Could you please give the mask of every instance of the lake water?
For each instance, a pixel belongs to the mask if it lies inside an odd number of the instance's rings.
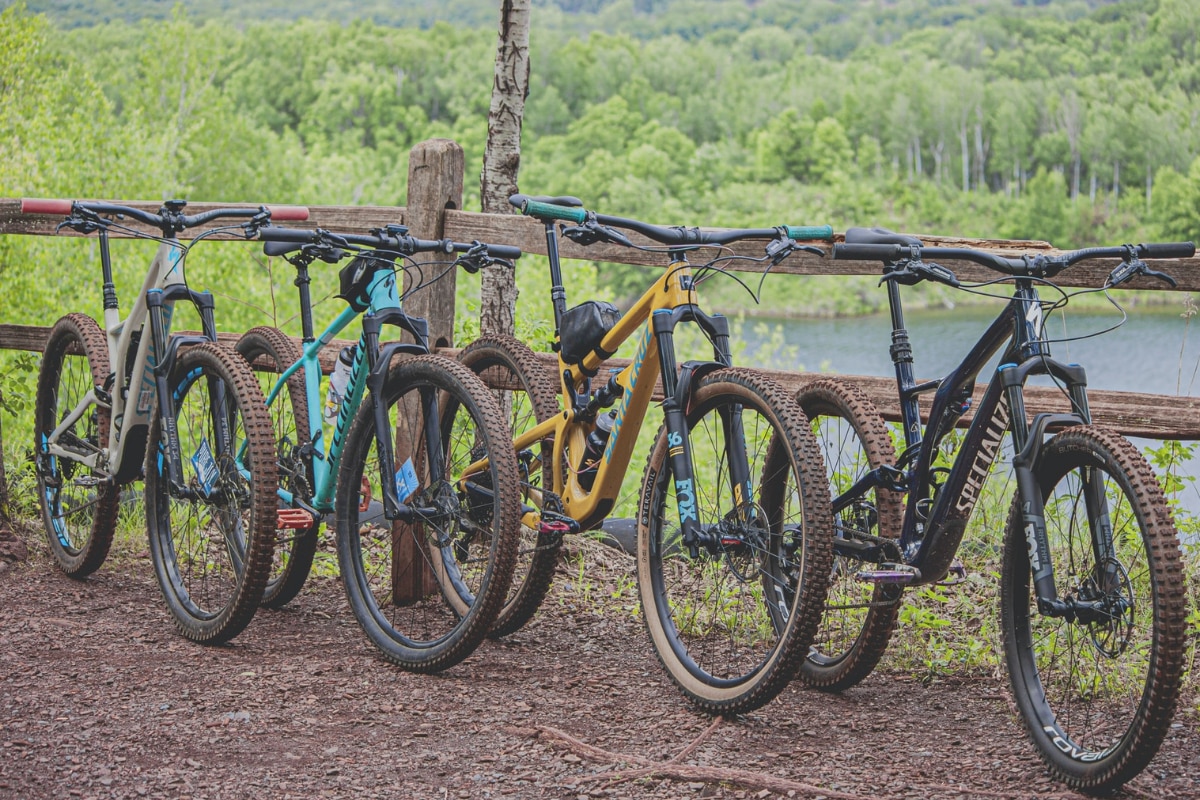
[[[1121,327],[1099,336],[1051,345],[1051,352],[1059,361],[1080,363],[1086,368],[1089,388],[1200,396],[1200,315],[1185,323],[1180,304],[1128,309],[1129,318]],[[891,377],[895,375],[889,352],[891,325],[887,313],[868,317],[829,319],[746,319],[739,332],[747,347],[739,362],[776,368]],[[920,380],[945,375],[959,363],[1002,307],[998,305],[950,310],[906,311],[905,320],[913,347],[915,373]],[[1115,308],[1110,312],[1068,312],[1065,325],[1060,314],[1051,318],[1046,327],[1052,338],[1077,337],[1107,329],[1122,319]],[[1184,491],[1183,504],[1200,514],[1200,490],[1194,487]],[[1200,459],[1193,459],[1185,470],[1194,477],[1200,477]],[[989,381],[995,364],[984,370],[979,379]],[[1156,443],[1135,439],[1139,446]]]

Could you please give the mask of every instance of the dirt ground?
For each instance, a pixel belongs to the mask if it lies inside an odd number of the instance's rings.
[[[840,697],[792,688],[756,714],[714,721],[693,711],[660,670],[628,596],[613,599],[603,584],[579,583],[577,571],[563,567],[554,593],[532,625],[504,642],[488,642],[467,661],[439,676],[408,675],[377,658],[352,617],[336,580],[316,580],[286,611],[262,611],[233,645],[211,649],[195,645],[173,632],[147,559],[120,553],[87,582],[70,581],[55,570],[35,530],[23,530],[30,560],[0,564],[0,798],[319,798],[767,798],[1040,798],[1077,796],[1050,781],[1021,731],[1002,679],[939,680],[926,685],[902,676],[878,674]],[[1194,695],[1188,697],[1162,750],[1146,771],[1126,787],[1124,797],[1183,798],[1200,796],[1200,740]]]

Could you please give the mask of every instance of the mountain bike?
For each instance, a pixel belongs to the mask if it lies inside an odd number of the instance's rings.
[[[562,536],[598,527],[614,507],[641,426],[661,376],[664,418],[645,470],[638,507],[638,579],[645,623],[658,656],[672,680],[696,706],[713,713],[738,713],[762,706],[786,685],[807,650],[823,603],[830,553],[829,498],[820,457],[804,416],[779,387],[754,371],[732,368],[727,318],[706,313],[698,304],[696,285],[734,256],[721,255],[692,271],[687,253],[746,239],[769,239],[763,262],[777,263],[800,246],[795,239],[829,238],[832,229],[788,227],[723,231],[663,227],[584,210],[577,198],[512,196],[510,202],[546,226],[559,375],[550,375],[526,346],[509,337],[485,337],[464,349],[459,358],[504,393],[511,392],[514,444],[520,463],[526,530],[514,583],[494,632],[514,632],[532,616],[549,588]],[[635,247],[620,227],[665,244],[671,264],[625,315],[610,305],[589,301],[568,310],[557,245],[556,221],[572,222],[562,234],[580,244],[608,242]],[[683,322],[693,322],[712,344],[713,360],[676,363],[674,329]],[[631,365],[593,382],[603,361],[635,334],[639,343]],[[555,380],[560,384],[565,407],[558,408]]]
[[[515,247],[412,238],[403,226],[392,225],[366,235],[271,228],[259,230],[267,256],[284,256],[296,269],[304,349],[276,328],[259,327],[246,332],[236,349],[259,368],[277,444],[280,509],[274,561],[263,603],[281,607],[301,590],[315,555],[320,518],[334,512],[340,573],[352,610],[368,636],[388,660],[412,671],[433,672],[452,666],[470,654],[488,632],[508,588],[515,558],[520,512],[516,456],[506,445],[511,436],[493,396],[476,376],[456,361],[429,354],[427,321],[404,314],[396,282],[398,264],[418,253],[460,254],[452,264],[438,264],[440,275],[414,282],[410,294],[460,265],[473,272],[494,264],[508,267],[522,253]],[[360,315],[363,333],[343,362],[346,380],[328,448],[320,409],[321,349]],[[315,262],[335,263],[354,256],[340,272],[340,295],[348,304],[319,336],[314,336],[309,267]],[[489,455],[488,469],[460,484],[463,466]],[[411,342],[380,343],[384,325],[412,338]]]
[[[108,553],[116,525],[121,487],[144,477],[149,550],[158,582],[176,627],[188,638],[205,643],[226,642],[246,627],[258,604],[271,559],[277,480],[269,424],[256,383],[245,361],[217,342],[212,294],[191,289],[184,275],[185,257],[195,242],[219,233],[251,236],[272,219],[307,219],[307,208],[220,208],[189,216],[182,201],[168,201],[155,213],[115,204],[56,200],[22,200],[24,213],[67,215],[59,227],[98,235],[103,284],[104,331],[84,313],[70,313],[57,321],[49,336],[39,374],[35,415],[35,463],[43,518],[53,556],[65,574],[79,579],[98,569]],[[110,229],[160,242],[131,312],[121,319],[108,246]],[[200,335],[176,335],[169,330],[177,301],[193,303],[204,328]],[[246,218],[246,222],[206,230],[184,246],[177,234],[222,218]],[[162,232],[156,237],[124,224],[130,218]],[[240,470],[233,456],[241,448],[247,455]]]
[[[1156,752],[1168,728],[1179,691],[1183,657],[1185,602],[1176,529],[1160,487],[1144,457],[1125,438],[1091,423],[1084,367],[1053,360],[1043,320],[1072,295],[1044,302],[1037,291],[1062,271],[1083,261],[1118,259],[1104,286],[1105,291],[1139,275],[1174,280],[1149,268],[1142,259],[1191,257],[1192,243],[1130,245],[1010,258],[974,250],[923,246],[917,238],[857,227],[833,248],[833,258],[882,261],[893,326],[891,353],[897,378],[905,447],[897,460],[884,422],[866,396],[841,381],[823,380],[801,391],[797,399],[810,416],[832,473],[835,565],[825,616],[801,675],[809,685],[838,691],[859,681],[876,665],[892,634],[903,587],[940,582],[950,571],[965,529],[1006,433],[1011,433],[1016,486],[1003,545],[1000,594],[1003,646],[1012,690],[1029,736],[1053,774],[1075,788],[1108,793],[1138,773]],[[1010,300],[956,369],[942,379],[916,383],[899,287],[927,280],[972,290],[1010,279],[1016,285]],[[997,352],[1001,359],[950,467],[935,464],[943,441],[970,407],[977,375]],[[1068,412],[1027,415],[1022,387],[1032,376],[1046,376],[1061,389]],[[952,269],[929,259],[974,262],[1006,276],[983,284],[961,284]],[[917,397],[933,391],[927,425],[922,429]]]

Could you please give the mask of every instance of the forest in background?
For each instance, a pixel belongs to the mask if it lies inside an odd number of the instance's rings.
[[[527,106],[520,183],[524,192],[576,194],[592,208],[670,224],[741,225],[798,224],[877,225],[931,234],[1046,239],[1061,247],[1200,236],[1200,58],[1200,4],[1187,0],[984,2],[833,0],[811,3],[684,0],[537,0],[533,12],[531,88]],[[480,0],[373,2],[249,0],[243,3],[45,0],[7,7],[0,19],[0,196],[151,198],[327,204],[403,204],[410,145],[433,136],[453,137],[467,152],[466,207],[476,208],[495,43],[495,3]],[[23,302],[5,305],[4,322],[49,322],[67,305],[98,305],[88,251],[77,243],[0,238],[0,286]],[[872,280],[772,280],[766,313],[861,313],[883,301]],[[235,278],[261,310],[270,302],[246,277],[247,248],[218,245],[204,253],[214,287]],[[643,281],[636,267],[605,275],[603,290],[620,299]],[[230,329],[264,321],[250,311],[221,309],[220,319]],[[53,263],[62,280],[14,266]],[[541,275],[521,301],[544,304]],[[141,262],[133,264],[127,285],[135,288]]]

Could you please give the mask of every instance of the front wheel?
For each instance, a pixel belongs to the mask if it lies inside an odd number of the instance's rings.
[[[1013,501],[1004,548],[1001,591],[1003,639],[1012,690],[1030,737],[1053,774],[1073,788],[1095,793],[1109,793],[1140,772],[1157,751],[1169,727],[1180,688],[1185,630],[1185,604],[1177,534],[1160,488],[1147,462],[1127,440],[1105,429],[1083,426],[1062,432],[1043,446],[1034,473],[1044,498],[1042,507],[1058,599],[1071,612],[1042,614],[1031,586],[1031,559],[1020,495]]]
[[[93,388],[103,385],[109,369],[106,337],[94,320],[84,314],[72,313],[58,320],[48,337],[39,372],[35,412],[36,470],[42,514],[50,549],[60,569],[71,578],[83,578],[99,568],[108,554],[116,524],[120,490],[105,474],[82,463],[82,459],[100,457],[109,443],[110,409],[94,402],[84,410],[83,415],[59,434],[56,444],[77,456],[49,455],[48,439]]]
[[[645,622],[658,655],[672,680],[698,707],[710,713],[744,713],[768,703],[789,682],[808,650],[821,617],[831,559],[832,524],[825,470],[803,413],[779,387],[750,371],[725,368],[704,378],[691,397],[686,417],[694,473],[691,485],[672,474],[669,431],[660,430],[646,468],[639,507],[638,534],[638,579]],[[694,545],[682,541],[680,514],[698,519],[702,542]],[[749,470],[745,485],[733,479],[730,463],[743,455]]]
[[[367,635],[388,660],[408,670],[429,673],[446,669],[468,656],[486,636],[504,602],[512,575],[519,535],[520,506],[516,458],[502,412],[486,386],[464,366],[439,356],[418,356],[393,367],[380,394],[363,403],[352,423],[339,476],[336,516],[339,565],[350,607]],[[417,511],[412,523],[392,522],[384,517],[382,481],[396,487],[398,499]],[[384,404],[387,427],[377,433],[374,403]],[[392,467],[380,452],[380,438],[395,445]],[[467,467],[486,459],[486,467],[469,472]]]
[[[270,570],[275,531],[277,476],[275,447],[264,400],[252,372],[241,357],[217,343],[207,343],[190,348],[177,359],[167,385],[171,396],[176,437],[173,443],[163,423],[162,402],[154,416],[146,465],[146,503],[150,550],[157,579],[176,626],[189,639],[208,644],[227,642],[247,626],[258,605]],[[175,482],[169,465],[175,447],[182,471]]]

